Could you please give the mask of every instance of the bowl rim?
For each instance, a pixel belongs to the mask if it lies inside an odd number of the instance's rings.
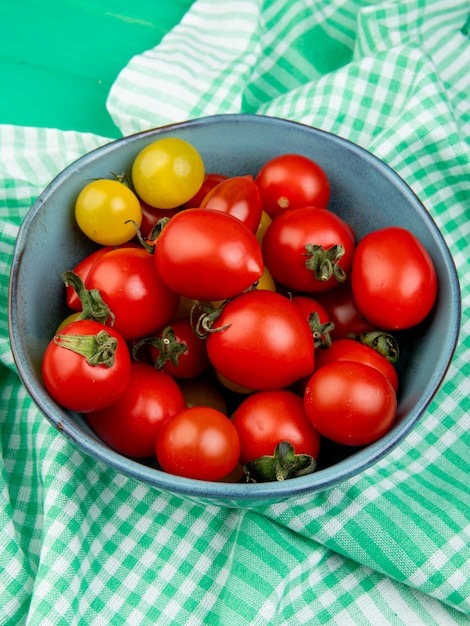
[[[296,121],[264,115],[239,113],[212,115],[153,128],[113,140],[82,155],[57,174],[36,199],[20,225],[10,272],[8,303],[9,334],[12,353],[20,378],[31,397],[46,419],[77,447],[90,456],[106,464],[118,472],[155,488],[179,495],[236,506],[242,502],[278,501],[324,491],[365,471],[390,452],[408,435],[422,416],[442,383],[454,355],[460,330],[461,306],[461,295],[456,267],[445,240],[434,220],[410,186],[389,165],[361,146],[331,132]],[[417,210],[426,222],[446,259],[449,274],[453,316],[449,323],[449,333],[445,348],[441,355],[441,365],[429,383],[428,391],[413,407],[405,424],[388,432],[385,436],[337,463],[312,474],[291,480],[274,483],[227,483],[190,479],[169,474],[124,456],[110,449],[97,438],[92,437],[77,424],[71,415],[54,402],[41,385],[35,385],[36,376],[23,348],[21,337],[17,336],[17,297],[16,286],[22,258],[26,246],[28,228],[49,197],[67,176],[70,171],[89,161],[143,137],[156,138],[161,134],[186,128],[204,125],[257,123],[261,120],[272,125],[283,124],[309,132],[314,136],[328,136],[330,140],[346,146],[349,150],[383,169],[414,202]]]

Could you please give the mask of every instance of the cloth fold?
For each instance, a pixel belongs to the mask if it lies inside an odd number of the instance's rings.
[[[108,96],[108,111],[124,135],[164,124],[217,113],[256,113],[288,118],[334,132],[365,147],[394,168],[414,190],[441,229],[455,261],[461,282],[463,313],[459,343],[447,376],[420,423],[399,446],[369,470],[327,491],[290,502],[240,511],[199,504],[154,490],[118,474],[78,450],[52,428],[31,401],[16,374],[8,338],[7,301],[9,270],[18,228],[29,207],[49,181],[71,161],[111,139],[83,133],[0,125],[0,512],[0,624],[106,625],[111,624],[175,625],[388,624],[437,625],[467,624],[470,620],[470,50],[468,2],[453,0],[406,1],[318,0],[197,0],[182,20],[157,47],[131,59],[118,76]]]

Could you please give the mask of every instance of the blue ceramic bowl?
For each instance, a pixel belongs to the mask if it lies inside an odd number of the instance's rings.
[[[352,143],[331,134],[294,122],[254,115],[221,115],[163,127],[120,139],[91,152],[68,167],[51,182],[30,210],[21,227],[12,266],[10,297],[10,337],[17,368],[26,388],[47,419],[80,449],[121,473],[151,486],[198,501],[234,507],[271,503],[325,490],[365,470],[389,452],[405,437],[421,418],[444,377],[456,344],[460,321],[460,291],[453,261],[441,234],[421,202],[399,176],[380,160]],[[93,433],[82,416],[64,410],[48,397],[41,379],[41,361],[43,353],[59,322],[65,317],[64,287],[59,275],[74,265],[95,248],[79,231],[74,221],[73,206],[79,191],[91,179],[110,176],[111,172],[129,171],[133,159],[142,148],[159,137],[179,136],[194,145],[203,157],[207,171],[216,171],[227,175],[256,174],[264,163],[278,154],[290,152],[302,153],[318,162],[326,171],[331,182],[331,208],[351,224],[359,238],[372,230],[391,225],[401,225],[416,234],[430,253],[437,269],[439,285],[437,302],[429,318],[406,337],[399,366],[400,386],[397,418],[391,431],[378,441],[361,449],[351,449],[313,474],[287,481],[258,484],[230,484],[200,481],[173,476],[114,452]]]

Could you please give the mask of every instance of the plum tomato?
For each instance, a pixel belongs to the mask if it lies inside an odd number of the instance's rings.
[[[139,200],[134,192],[123,183],[117,180],[99,179],[89,183],[80,191],[75,204],[75,217],[79,227],[89,239],[104,246],[112,246],[122,244],[134,238],[136,233],[135,224],[140,227],[142,219],[142,210]]]
[[[52,398],[63,407],[69,410],[85,413],[106,407],[114,402],[124,391],[130,379],[131,358],[126,342],[115,330],[92,320],[79,320],[68,324],[55,335],[46,348],[42,362],[42,373],[45,387]]]
[[[324,291],[332,288],[345,280],[352,264],[355,246],[354,234],[350,226],[337,215],[327,209],[308,207],[303,207],[287,211],[276,217],[268,228],[263,238],[262,249],[265,263],[275,280],[290,289],[310,293]]]
[[[396,395],[391,383],[378,369],[357,361],[337,361],[328,364],[315,371],[305,387],[304,404],[307,415],[314,427],[324,436],[334,442],[349,446],[360,446],[372,443],[387,433],[391,427],[395,417],[397,404]]]
[[[186,141],[176,137],[165,137],[156,140],[141,150],[134,159],[131,176],[133,185],[138,196],[151,206],[161,209],[169,209],[178,207],[193,197],[199,190],[204,180],[205,172],[203,159],[197,149],[191,144]]]
[[[314,161],[304,155],[296,154],[283,154],[272,159],[263,165],[256,178],[256,183],[260,191],[263,209],[273,218],[287,210],[311,205],[321,208],[326,208],[328,204],[330,195],[330,184],[326,172]]]
[[[369,233],[360,240],[356,249],[351,275],[353,295],[358,308],[368,321],[385,330],[401,330],[409,328],[419,323],[430,313],[437,295],[437,276],[433,262],[428,252],[418,238],[410,231],[401,227],[386,227]]]
[[[240,439],[240,461],[243,465],[265,455],[273,455],[276,447],[281,441],[286,441],[292,444],[297,454],[308,454],[317,460],[320,448],[320,436],[307,417],[302,398],[288,390],[280,389],[269,391],[258,391],[243,400],[233,414],[232,421],[238,432]]]
[[[222,479],[233,471],[237,465],[240,451],[240,443],[238,433],[235,427],[228,417],[221,412],[211,407],[195,406],[178,412],[164,422],[159,430],[156,445],[156,457],[163,470],[169,473],[188,478],[210,481],[217,481]]]
[[[87,290],[97,289],[114,316],[114,327],[127,341],[148,336],[155,332],[172,318],[179,304],[179,296],[172,291],[158,275],[153,256],[143,248],[120,248],[106,253],[97,260],[89,270],[85,283]]]
[[[207,338],[207,350],[209,358],[216,371],[231,382],[246,388],[260,390],[280,388],[287,386],[313,371],[314,361],[314,340],[309,324],[298,308],[287,298],[276,292],[265,290],[253,290],[242,294],[227,302],[209,330]]]
[[[221,211],[230,214],[239,219],[255,234],[260,224],[262,212],[261,200],[258,188],[251,175],[235,176],[226,179],[213,188],[204,198],[199,207]]]
[[[329,363],[337,361],[357,361],[378,369],[382,374],[388,378],[396,393],[398,388],[398,377],[396,369],[390,361],[384,356],[372,348],[354,339],[348,338],[333,340],[330,347],[316,352],[315,371]]]
[[[113,404],[99,411],[94,411],[87,414],[87,419],[94,432],[106,443],[112,448],[125,456],[141,458],[154,456],[157,436],[160,428],[164,421],[185,407],[184,397],[175,380],[167,374],[159,371],[148,364],[132,362],[129,382],[125,390]]]
[[[229,214],[214,210],[197,208],[183,210],[170,219],[158,237],[155,248],[155,261],[159,275],[171,289],[184,297],[210,301],[230,298],[251,287],[263,274],[264,267],[261,249],[255,236],[240,220]]]

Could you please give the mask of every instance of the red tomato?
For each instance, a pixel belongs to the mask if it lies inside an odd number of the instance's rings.
[[[201,203],[207,194],[216,186],[220,183],[228,178],[227,176],[221,174],[215,173],[209,173],[205,175],[205,176],[202,184],[198,192],[188,201],[183,204],[181,208],[183,209],[188,208],[199,208],[201,205]]]
[[[175,380],[165,373],[157,370],[149,364],[132,362],[131,367],[130,380],[123,394],[111,405],[99,411],[95,411],[87,415],[88,422],[97,435],[113,449],[124,455],[137,458],[141,458],[154,456],[157,436],[160,428],[164,421],[185,407],[184,398]]]
[[[315,299],[311,297],[302,295],[296,295],[292,297],[292,301],[304,315],[312,330],[314,338],[314,343],[315,347],[326,347],[330,345],[331,341],[330,336],[333,325],[330,320],[328,311]]]
[[[275,280],[291,289],[306,292],[317,292],[331,289],[344,279],[351,266],[355,247],[354,235],[350,226],[334,213],[326,209],[310,207],[304,207],[286,211],[274,219],[264,235],[262,247],[265,263]]]
[[[84,284],[89,271],[94,262],[109,251],[122,247],[141,247],[137,244],[129,242],[118,246],[104,246],[90,254],[76,265],[72,271],[80,277]],[[82,305],[78,295],[74,288],[70,285],[66,285],[66,302],[68,307],[76,311],[81,311]]]
[[[206,340],[199,337],[194,331],[189,319],[173,319],[152,338],[144,340],[149,346],[151,360],[157,368],[177,379],[192,378],[198,376],[208,369],[210,362],[207,355]]]
[[[270,160],[262,167],[256,178],[256,183],[260,191],[263,208],[272,218],[289,209],[298,208],[311,205],[322,208],[326,208],[328,204],[330,195],[330,184],[326,173],[316,162],[300,154],[284,154]]]
[[[113,329],[91,320],[82,320],[70,323],[55,335],[47,347],[42,362],[42,373],[45,386],[48,392],[55,401],[66,409],[84,413],[111,405],[124,391],[130,379],[130,354],[124,339]]]
[[[243,294],[228,302],[223,308],[207,338],[207,349],[210,360],[217,372],[233,383],[251,389],[272,389],[285,387],[312,372],[314,364],[314,345],[312,332],[304,316],[289,299],[275,292],[264,290],[254,290]]]
[[[326,365],[315,372],[307,384],[304,396],[305,410],[314,427],[324,436],[333,441],[344,445],[359,446],[368,444],[382,437],[390,428],[395,417],[397,404],[396,395],[390,382],[380,371],[363,363],[350,361],[337,361]]]
[[[253,285],[263,275],[264,267],[261,250],[255,235],[239,220],[231,215],[210,209],[188,209],[178,213],[167,224],[159,235],[155,249],[155,261],[159,274],[170,288],[184,297],[212,301],[230,298],[242,292]]]
[[[262,210],[260,194],[258,188],[250,174],[245,176],[236,176],[228,178],[220,183],[209,192],[204,198],[200,205],[201,208],[206,208],[216,210],[230,214],[242,221],[253,233],[256,233],[261,220]]]
[[[398,388],[398,376],[395,368],[390,361],[381,354],[372,348],[353,339],[347,338],[344,338],[333,341],[330,347],[316,352],[315,369],[316,370],[332,362],[339,361],[357,361],[378,369],[382,374],[388,378],[396,392]]]
[[[164,422],[159,431],[156,444],[156,454],[158,462],[164,471],[177,475],[200,480],[215,481],[222,479],[234,470],[238,462],[240,450],[240,443],[238,434],[234,426],[228,417],[219,411],[210,407],[193,407],[180,411]]]
[[[335,327],[330,333],[331,339],[338,339],[350,335],[360,336],[363,333],[375,330],[375,327],[368,321],[364,317],[358,309],[352,294],[351,284],[349,280],[339,284],[334,289],[316,294],[319,301],[325,308],[328,312],[329,317]]]
[[[141,248],[121,248],[107,253],[95,262],[89,272],[85,284],[87,290],[98,289],[103,300],[115,316],[113,327],[127,340],[139,338],[153,334],[171,319],[179,304],[179,298],[159,277],[153,256]]]
[[[241,446],[240,461],[243,465],[264,455],[272,455],[278,443],[286,441],[292,444],[297,454],[308,454],[317,460],[320,447],[320,436],[307,417],[302,398],[288,390],[275,390],[271,391],[259,391],[246,398],[234,412],[232,420],[239,434]]]
[[[428,252],[414,234],[402,227],[388,227],[371,232],[362,238],[357,247],[352,270],[352,289],[355,300],[360,311],[368,321],[385,330],[400,330],[412,327],[420,322],[430,313],[437,295],[437,278],[435,268]]]

